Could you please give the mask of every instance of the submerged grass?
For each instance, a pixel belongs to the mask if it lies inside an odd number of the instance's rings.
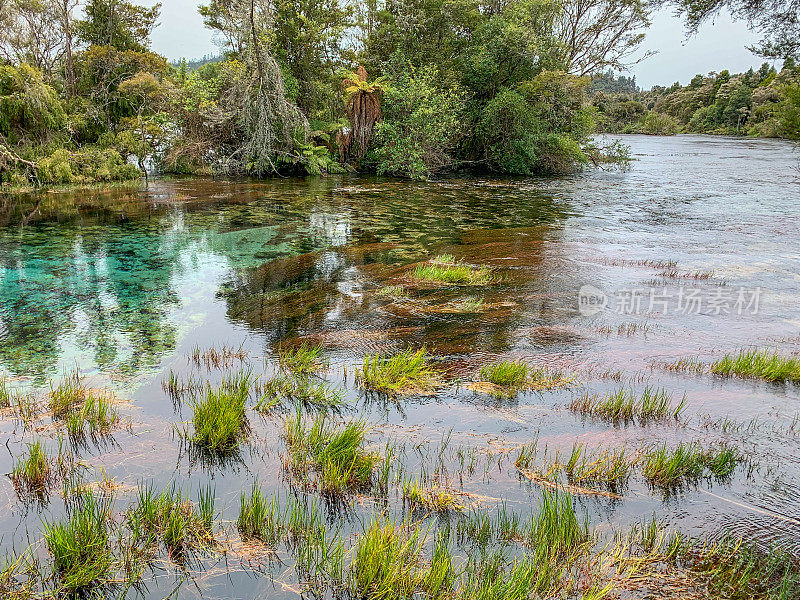
[[[678,420],[686,405],[685,396],[679,403],[675,404],[670,393],[661,388],[653,388],[647,385],[638,397],[633,390],[619,389],[603,396],[595,394],[585,394],[572,400],[569,405],[569,409],[580,414],[596,417],[617,423],[627,423],[635,420],[641,423],[656,421]]]
[[[191,402],[193,413],[192,421],[194,428],[194,433],[191,437],[191,441],[208,451],[217,452],[228,452],[234,449],[246,432],[245,404],[247,397],[247,392],[238,387],[230,387],[224,386],[218,389],[207,388],[204,396]]]
[[[368,489],[372,483],[374,469],[378,461],[378,456],[366,450],[364,446],[367,428],[363,421],[351,421],[338,428],[332,424],[329,417],[324,413],[317,415],[308,427],[300,412],[285,420],[284,435],[290,458],[285,461],[285,465],[296,480],[315,488],[325,495],[339,495]],[[317,474],[315,480],[309,477],[311,471]]]
[[[466,285],[476,285],[487,284],[492,281],[491,270],[485,266],[476,267],[458,261],[451,255],[440,255],[427,263],[416,267],[412,273],[413,278],[420,281]]]
[[[644,461],[643,474],[651,483],[664,487],[670,487],[677,486],[684,482],[696,480],[707,473],[718,478],[728,477],[733,471],[742,458],[735,449],[725,446],[720,446],[704,450],[698,443],[680,443],[677,447],[670,449],[664,444],[655,447],[645,454]]]
[[[298,406],[323,410],[341,407],[344,402],[344,395],[341,389],[335,388],[326,383],[308,378],[277,375],[260,386],[261,396],[254,408],[260,412],[268,412],[286,400]]]
[[[366,389],[385,393],[392,395],[404,393],[423,392],[434,389],[440,379],[440,372],[431,366],[429,355],[424,347],[416,351],[408,349],[391,356],[384,355],[380,353],[365,356],[363,364],[361,368],[356,369],[356,379],[359,384]]]
[[[72,593],[109,583],[113,576],[113,559],[109,538],[110,502],[104,499],[99,499],[89,494],[84,494],[80,499],[79,505],[66,521],[44,524],[44,535],[45,543],[53,558],[53,567],[59,578],[63,589]]]
[[[209,545],[213,540],[214,504],[214,494],[210,488],[200,490],[198,503],[196,507],[174,484],[157,494],[151,486],[139,486],[137,503],[127,512],[127,521],[133,530],[145,535],[144,545],[151,547],[160,539],[172,558],[180,559],[188,549],[199,550]]]
[[[35,442],[27,443],[27,454],[15,461],[10,478],[18,492],[22,491],[42,496],[45,493],[52,482],[54,475],[50,460],[40,439]]]
[[[788,357],[779,355],[776,351],[754,350],[742,351],[734,355],[728,354],[721,359],[711,364],[710,371],[715,374],[726,376],[736,376],[744,378],[757,378],[772,382],[800,382],[800,357]]]
[[[320,345],[311,345],[304,341],[298,348],[280,348],[278,352],[279,364],[282,369],[296,375],[303,376],[310,375],[320,371],[327,367],[327,363],[322,356],[323,347]]]

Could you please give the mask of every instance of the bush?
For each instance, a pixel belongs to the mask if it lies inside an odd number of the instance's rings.
[[[48,138],[51,132],[63,129],[65,122],[65,111],[55,90],[44,82],[40,71],[26,64],[21,64],[17,67],[6,65],[0,66],[0,134],[8,138],[12,144],[18,141],[30,141]]]
[[[431,66],[420,69],[410,69],[396,78],[394,84],[386,90],[382,102],[383,120],[376,125],[373,157],[379,174],[399,175],[416,179],[424,179],[451,166],[454,162],[452,152],[461,136],[462,126],[459,114],[464,93],[457,87],[441,87],[439,73],[435,67]]]
[[[477,136],[490,169],[498,171],[524,175],[539,173],[563,173],[573,170],[579,165],[586,162],[587,158],[581,147],[595,127],[593,110],[584,104],[583,94],[588,81],[562,72],[543,71],[532,80],[501,91],[482,110],[477,128]]]
[[[641,129],[641,133],[649,135],[674,135],[679,131],[680,126],[677,120],[672,116],[654,111],[650,111],[645,116],[642,122]]]
[[[74,153],[62,148],[55,151],[37,162],[37,176],[42,183],[49,184],[60,184],[91,183],[101,181],[121,181],[137,179],[141,177],[142,173],[136,166],[125,162],[119,152],[113,149],[101,149],[90,145]]]

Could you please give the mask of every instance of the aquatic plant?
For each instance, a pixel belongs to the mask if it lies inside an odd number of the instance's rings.
[[[480,379],[497,385],[513,387],[519,387],[525,384],[529,374],[529,367],[524,363],[516,361],[501,361],[503,362],[482,366],[480,370]]]
[[[328,365],[321,355],[323,350],[322,345],[310,345],[304,340],[299,347],[295,348],[281,347],[278,352],[279,363],[281,368],[285,370],[300,376],[313,374],[322,370]]]
[[[113,558],[109,541],[108,523],[110,516],[110,502],[105,499],[99,499],[90,494],[84,494],[67,520],[53,523],[45,522],[43,526],[45,543],[53,558],[53,568],[58,575],[63,589],[71,593],[110,582],[113,576]]]
[[[0,408],[10,408],[12,405],[12,400],[14,400],[18,394],[16,393],[8,387],[7,379],[0,379]]]
[[[214,368],[227,367],[231,365],[236,361],[243,361],[247,358],[248,354],[241,345],[237,348],[231,347],[223,344],[219,350],[214,347],[202,351],[198,345],[194,346],[190,355],[190,361],[198,365],[204,364],[209,369]]]
[[[87,433],[93,438],[104,437],[110,434],[119,421],[119,416],[111,400],[106,397],[87,393],[82,405],[73,408],[65,417],[66,430],[72,440],[81,440],[85,438]]]
[[[433,512],[444,513],[452,510],[457,511],[461,511],[464,507],[455,494],[446,489],[438,487],[424,488],[415,481],[411,480],[404,482],[402,489],[402,497],[412,508],[425,510]]]
[[[267,412],[274,408],[284,400],[288,400],[298,406],[323,410],[340,407],[344,401],[344,395],[342,389],[334,388],[329,384],[304,377],[296,377],[277,375],[269,380],[260,387],[262,394],[254,408],[260,412]]]
[[[672,395],[664,389],[646,386],[638,397],[632,390],[624,389],[619,389],[603,396],[587,393],[572,400],[569,405],[570,410],[581,414],[600,418],[614,422],[628,422],[636,420],[642,423],[659,420],[677,420],[686,405],[685,397],[676,405],[672,400]]]
[[[407,523],[390,522],[381,516],[376,516],[366,527],[357,540],[350,569],[350,578],[352,590],[357,597],[373,600],[384,600],[412,598],[420,583],[418,568],[423,540],[421,532],[419,528]]]
[[[441,255],[425,264],[419,265],[412,271],[412,278],[420,281],[464,285],[476,285],[487,284],[492,281],[492,274],[490,269],[485,266],[475,267],[461,262],[457,262],[452,255]]]
[[[22,490],[40,495],[44,493],[52,481],[54,474],[48,457],[41,439],[27,445],[27,453],[15,462],[10,477],[15,487],[18,491]]]
[[[589,540],[588,527],[588,516],[581,522],[574,508],[573,497],[568,493],[543,490],[541,502],[537,514],[532,517],[527,541],[539,556],[555,557],[560,556],[568,556]]]
[[[188,549],[200,549],[208,545],[213,541],[214,495],[211,488],[201,489],[199,494],[200,500],[197,509],[173,483],[159,493],[155,492],[152,486],[139,486],[137,501],[127,512],[127,522],[133,529],[151,535],[144,543],[153,544],[158,538],[162,541],[170,556],[179,560]]]
[[[741,351],[736,354],[727,354],[721,359],[712,363],[709,369],[712,373],[725,376],[737,376],[745,378],[758,378],[773,382],[782,382],[787,381],[800,382],[800,358],[781,356],[776,351],[772,352],[753,349],[746,351]]]
[[[643,474],[651,483],[664,487],[676,486],[686,481],[696,480],[703,475],[706,470],[712,475],[718,478],[723,478],[730,475],[742,458],[735,449],[721,445],[708,449],[704,449],[697,443],[682,443],[670,450],[665,443],[655,447],[645,454],[644,461]]]
[[[567,463],[563,465],[564,471],[570,483],[580,485],[588,483],[603,484],[613,488],[627,482],[638,459],[628,457],[625,448],[613,450],[600,449],[593,453],[588,453],[581,443],[575,443]]]
[[[430,359],[424,347],[416,351],[409,348],[393,355],[389,356],[380,353],[365,356],[361,368],[356,368],[356,381],[365,389],[386,393],[392,395],[402,393],[424,392],[433,389],[440,380],[440,372],[430,365]]]
[[[377,295],[382,297],[401,298],[407,298],[409,294],[402,285],[390,285],[377,289]]]
[[[194,428],[194,433],[191,437],[191,441],[209,451],[220,452],[226,452],[231,450],[236,446],[246,430],[245,404],[247,396],[241,388],[227,389],[223,387],[216,389],[208,387],[204,396],[191,402],[193,413],[192,421]]]
[[[337,427],[330,422],[330,418],[323,412],[316,416],[308,429],[300,411],[285,420],[284,435],[290,458],[285,463],[289,470],[298,481],[310,485],[314,485],[322,494],[339,495],[368,488],[372,482],[374,468],[378,460],[377,455],[366,450],[364,444],[367,428],[363,421],[353,421],[345,423],[342,427]],[[309,471],[313,471],[318,475],[314,483],[308,478]]]
[[[286,531],[286,525],[278,503],[278,499],[274,496],[268,501],[258,483],[254,482],[249,495],[242,491],[240,498],[240,513],[235,524],[243,538],[250,539],[256,539],[269,546],[274,548]]]

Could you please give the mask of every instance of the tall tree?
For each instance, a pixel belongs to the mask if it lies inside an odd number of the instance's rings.
[[[84,10],[85,18],[77,23],[78,37],[87,44],[98,46],[111,46],[121,51],[133,51],[142,52],[147,50],[150,44],[150,36],[157,23],[160,13],[161,3],[148,8],[123,0],[88,0]]]
[[[563,46],[563,59],[568,72],[581,76],[600,72],[609,67],[620,71],[632,62],[637,63],[651,54],[645,53],[637,59],[631,61],[632,56],[638,49],[645,36],[644,30],[650,25],[648,4],[643,0],[564,0],[556,22],[556,34]]]
[[[727,9],[734,18],[746,21],[750,27],[763,36],[759,44],[749,49],[767,58],[800,58],[800,0],[674,0],[679,9],[684,15],[690,31],[695,33],[701,24],[712,18],[722,10]]]

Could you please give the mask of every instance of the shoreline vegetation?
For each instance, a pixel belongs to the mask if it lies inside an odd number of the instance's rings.
[[[79,9],[51,0],[35,3],[13,2],[3,11],[0,32],[0,182],[5,192],[61,185],[102,185],[147,177],[149,173],[263,177],[278,174],[316,174],[358,172],[421,179],[456,171],[521,175],[570,173],[583,168],[628,164],[629,149],[617,141],[601,146],[592,136],[599,131],[641,130],[650,133],[672,129],[650,122],[675,118],[662,104],[682,90],[692,90],[690,107],[681,109],[687,121],[698,104],[715,107],[702,130],[711,132],[730,127],[760,135],[797,136],[797,72],[788,61],[783,70],[700,78],[685,89],[652,90],[650,96],[628,100],[615,93],[626,79],[603,75],[604,69],[619,71],[630,65],[648,29],[651,8],[643,1],[593,0],[590,11],[576,0],[548,4],[518,0],[499,6],[474,0],[458,0],[458,9],[445,9],[443,0],[424,5],[404,2],[380,5],[266,3],[262,0],[211,1],[199,9],[206,25],[220,39],[220,55],[198,61],[173,64],[151,50],[150,34],[160,21],[160,5],[147,8],[126,0],[90,0]],[[307,31],[298,22],[315,23]]]
[[[597,111],[598,132],[610,134],[631,133],[654,135],[673,135],[679,133],[692,133],[800,140],[800,68],[793,58],[788,58],[779,70],[765,62],[758,70],[750,69],[744,73],[733,74],[726,70],[705,75],[696,74],[686,86],[677,82],[669,86],[655,86],[650,90],[639,90],[634,77],[616,76],[612,70],[594,76],[589,90],[592,104]]]

